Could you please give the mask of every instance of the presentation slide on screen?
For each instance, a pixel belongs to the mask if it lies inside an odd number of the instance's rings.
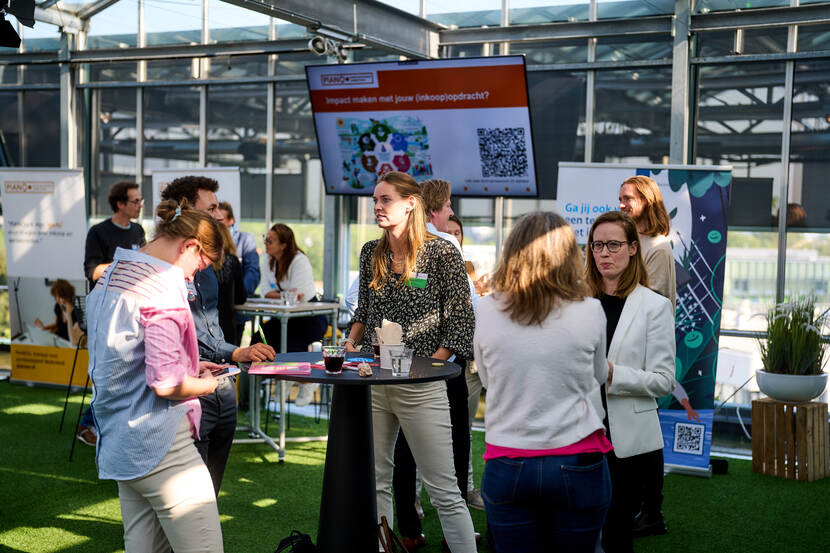
[[[524,61],[522,56],[338,65],[310,66],[306,69],[327,193],[370,195],[379,175],[389,171],[406,172],[419,181],[431,178],[441,178],[450,181],[454,196],[536,196],[537,192]]]

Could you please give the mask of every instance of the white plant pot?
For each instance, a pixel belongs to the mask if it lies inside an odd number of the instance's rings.
[[[817,397],[823,393],[827,384],[827,373],[816,375],[788,375],[771,373],[760,369],[756,373],[757,383],[760,391],[772,399],[789,402],[807,402]]]

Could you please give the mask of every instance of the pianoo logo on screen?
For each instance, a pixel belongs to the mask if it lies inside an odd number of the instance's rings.
[[[374,73],[368,72],[364,73],[347,73],[325,74],[321,74],[321,86],[346,86],[369,85],[374,84]]]
[[[39,182],[19,181],[5,181],[5,193],[50,194],[54,193],[55,187],[54,182],[43,181]]]

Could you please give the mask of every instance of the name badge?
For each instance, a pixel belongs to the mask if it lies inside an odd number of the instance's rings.
[[[426,287],[428,279],[428,273],[411,273],[409,280],[407,282],[407,286],[415,288],[420,288],[422,289]]]

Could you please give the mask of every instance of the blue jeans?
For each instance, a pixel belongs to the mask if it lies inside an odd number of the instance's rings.
[[[497,553],[572,552],[594,553],[611,499],[611,480],[605,456],[599,453],[575,455],[526,458],[496,458],[487,461],[482,480],[481,492],[485,505],[488,524],[493,536]]]

